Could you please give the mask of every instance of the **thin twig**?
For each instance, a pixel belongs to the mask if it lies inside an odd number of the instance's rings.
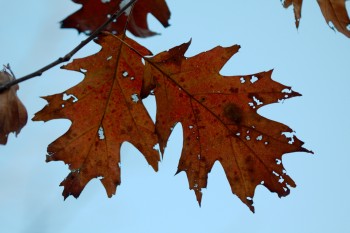
[[[114,20],[121,16],[130,6],[134,4],[137,0],[130,0],[126,5],[117,12],[114,13],[108,20],[92,33],[89,37],[84,40],[77,46],[72,50],[64,56],[59,58],[53,62],[42,68],[32,73],[4,84],[0,86],[0,93],[5,90],[14,85],[32,78],[37,77],[42,75],[42,73],[56,66],[57,65],[70,60],[72,56],[92,40],[96,38],[98,34],[106,28],[106,26]]]
[[[13,78],[15,78],[15,76],[11,68],[9,63],[6,65],[2,65],[4,66],[4,70],[5,70],[9,71]]]

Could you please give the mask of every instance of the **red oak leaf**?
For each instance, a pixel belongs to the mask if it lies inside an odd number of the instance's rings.
[[[82,4],[82,8],[62,21],[62,28],[76,28],[79,32],[83,32],[89,34],[100,26],[113,14],[121,8],[126,1],[120,0],[103,1],[97,0],[73,0],[75,3]],[[151,14],[165,27],[169,26],[168,21],[170,17],[170,12],[166,3],[165,0],[138,0],[134,6],[127,27],[130,32],[136,36],[141,37],[148,37],[157,34],[148,28],[147,15]],[[107,26],[105,30],[113,33],[114,34],[119,34],[124,31],[127,20],[127,15],[124,14]]]
[[[225,48],[218,47],[190,58],[183,56],[191,43],[186,43],[159,54],[152,58],[147,60],[142,96],[146,96],[149,90],[153,89],[157,105],[156,128],[162,153],[163,153],[172,129],[176,123],[181,123],[183,128],[183,148],[178,167],[178,173],[183,171],[187,174],[190,189],[194,190],[199,203],[201,203],[202,194],[201,190],[207,187],[208,174],[216,161],[220,162],[225,172],[233,193],[235,194],[253,211],[253,197],[256,186],[261,184],[265,186],[272,192],[276,192],[280,197],[289,194],[289,187],[295,187],[294,181],[287,175],[282,163],[282,154],[301,151],[310,152],[302,147],[303,143],[293,135],[293,131],[288,126],[265,118],[258,114],[257,110],[261,107],[288,98],[301,95],[288,87],[271,80],[272,71],[258,73],[253,75],[223,76],[219,74],[220,68],[240,49],[237,45]]]

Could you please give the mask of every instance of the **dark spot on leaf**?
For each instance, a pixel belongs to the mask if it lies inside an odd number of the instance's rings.
[[[228,90],[232,93],[238,93],[238,88],[234,88],[232,87]]]
[[[233,122],[237,124],[240,124],[242,120],[242,111],[236,104],[232,103],[229,103],[225,105],[223,109],[223,115],[228,119]]]
[[[248,167],[248,172],[250,173],[254,173],[256,171],[254,169],[250,167],[249,169]]]
[[[251,162],[252,161],[252,157],[251,156],[247,156],[245,159],[245,163],[247,164]]]

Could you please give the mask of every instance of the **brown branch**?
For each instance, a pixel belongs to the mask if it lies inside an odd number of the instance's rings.
[[[134,4],[137,0],[130,0],[124,7],[117,12],[116,12],[104,23],[97,29],[87,38],[81,42],[81,43],[68,53],[64,56],[59,58],[53,62],[42,68],[32,73],[22,77],[18,79],[15,79],[11,81],[0,86],[0,93],[14,85],[32,78],[37,77],[42,75],[42,73],[52,68],[61,63],[69,61],[75,53],[76,53],[87,44],[92,40],[96,38],[98,34],[106,28],[106,26],[114,20],[121,16],[130,6]]]

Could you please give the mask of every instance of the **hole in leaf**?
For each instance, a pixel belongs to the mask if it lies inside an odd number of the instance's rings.
[[[62,97],[62,100],[66,101],[72,99],[71,103],[72,101],[73,103],[78,101],[78,98],[72,94],[68,94],[64,93]]]
[[[158,143],[154,145],[153,148],[154,150],[159,151],[160,149],[159,144]]]
[[[125,70],[122,74],[123,77],[127,77],[128,76],[128,72],[126,71]]]
[[[101,125],[98,131],[98,135],[100,140],[104,140],[105,139],[104,130],[102,126]]]
[[[76,173],[80,173],[80,168],[76,168],[78,169],[71,169],[71,172]]]
[[[133,102],[137,103],[139,100],[139,98],[137,94],[132,94],[131,97]]]
[[[282,135],[283,135],[288,139],[289,139],[288,143],[291,144],[295,143],[294,142],[294,132],[283,132]]]
[[[292,93],[292,90],[287,88],[284,89],[280,92],[285,93],[290,93],[288,94]]]
[[[256,108],[253,102],[249,102],[248,105],[254,109]]]
[[[278,182],[281,183],[283,183],[284,180],[281,175]]]
[[[282,161],[280,159],[276,159],[276,163],[277,165],[281,164]]]
[[[253,96],[253,99],[257,106],[264,104],[263,103],[263,102],[259,100],[256,96]]]
[[[254,83],[259,80],[258,79],[257,77],[253,75],[250,80],[251,83]]]
[[[86,73],[88,71],[86,69],[80,68],[80,72],[82,73]]]

